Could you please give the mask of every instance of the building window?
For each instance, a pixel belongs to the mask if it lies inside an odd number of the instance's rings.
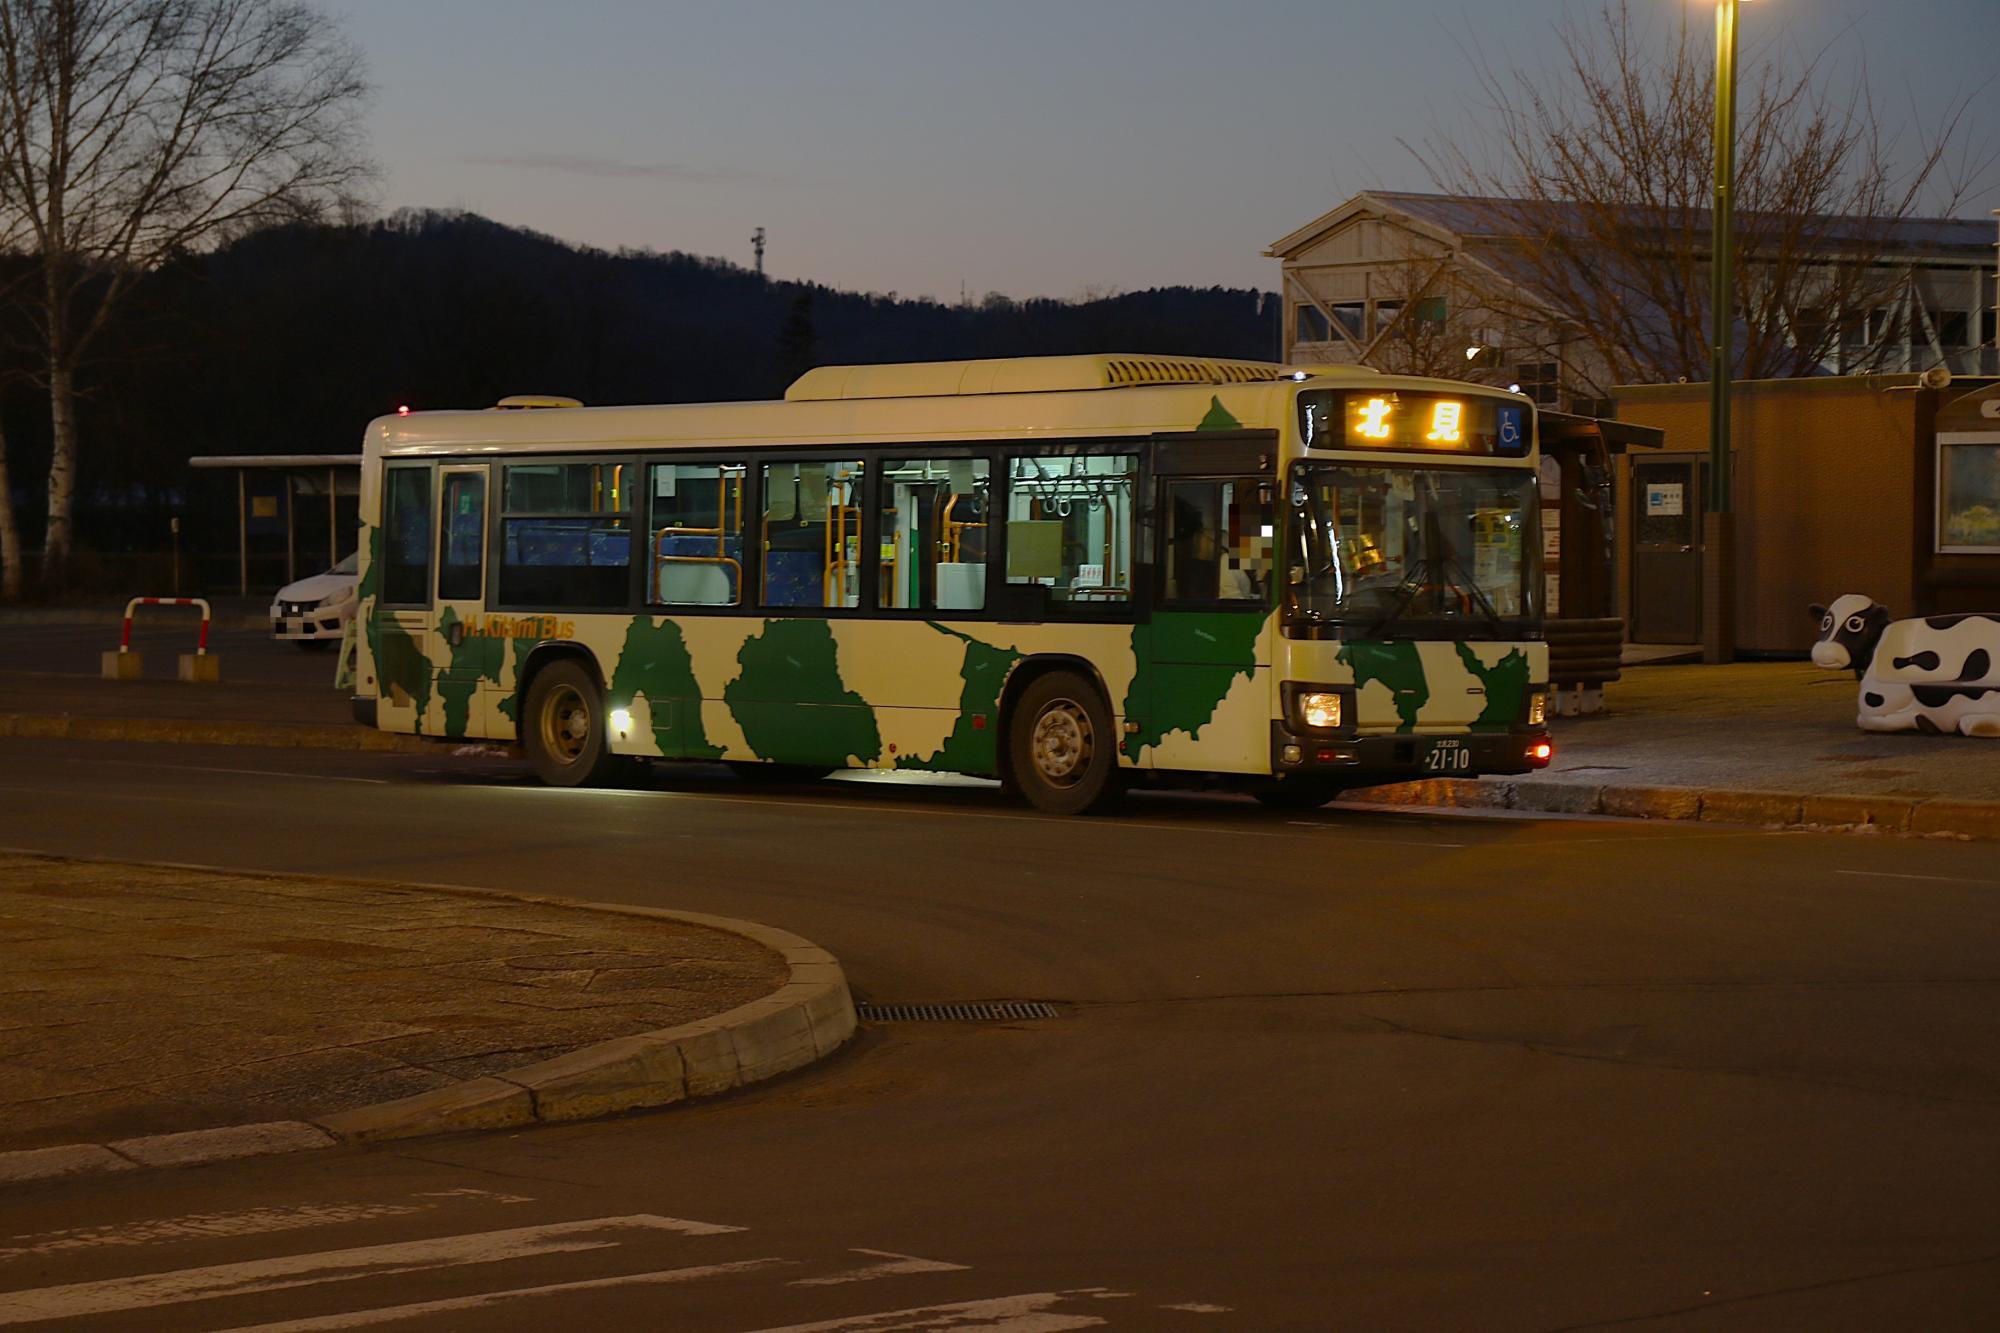
[[[1448,315],[1448,305],[1446,297],[1428,297],[1416,302],[1411,314],[1411,319],[1417,323],[1435,326],[1441,326],[1446,323]]]
[[[1903,340],[1902,319],[1898,308],[1891,306],[1880,306],[1870,311],[1867,323],[1867,342],[1878,346],[1887,343],[1897,343]]]
[[[1551,361],[1517,364],[1515,380],[1518,385],[1518,391],[1539,405],[1554,405],[1559,399],[1559,363]]]
[[[1936,322],[1939,342],[1945,348],[1961,348],[1967,346],[1970,321],[1966,311],[1948,311],[1938,315]]]
[[[1050,588],[1050,602],[1128,602],[1131,597],[1135,484],[1139,470],[1137,456],[1080,454],[1068,456],[1022,456],[1011,459],[1006,540],[1008,583],[1040,583]]]
[[[503,605],[525,608],[612,609],[627,605],[630,596],[631,538],[625,464],[588,462],[508,465],[503,470],[503,506],[498,596]]]
[[[1363,340],[1366,317],[1366,302],[1348,302],[1331,305],[1330,309],[1335,321],[1347,336],[1358,341]]]
[[[1326,315],[1315,306],[1308,304],[1295,305],[1295,343],[1323,343],[1331,340],[1332,334]]]
[[[743,464],[671,463],[651,467],[649,543],[651,552],[650,601],[656,604],[691,606],[732,606],[741,604],[743,571],[742,527],[746,468]]]
[[[985,604],[989,517],[990,463],[984,458],[890,460],[882,463],[885,493],[880,548],[878,607],[891,609],[980,610]]]
[[[1938,466],[1939,481],[1937,547],[1940,552],[2000,552],[2000,437],[1987,437],[1993,442],[1939,443]]]
[[[1266,602],[1270,590],[1274,551],[1274,484],[1268,479],[1247,479],[1178,481],[1167,484],[1162,594],[1167,601],[1219,601]]]
[[[769,607],[858,607],[861,582],[864,466],[859,459],[766,464],[761,471],[763,506],[762,605]]]
[[[1375,321],[1373,327],[1374,335],[1378,337],[1388,332],[1403,309],[1404,303],[1399,300],[1375,302]]]
[[[392,467],[387,470],[384,524],[382,602],[392,605],[422,605],[429,601],[431,541],[430,471],[428,466]]]

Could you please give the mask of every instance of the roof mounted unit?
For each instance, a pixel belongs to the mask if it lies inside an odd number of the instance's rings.
[[[788,402],[1071,391],[1159,385],[1217,385],[1275,381],[1292,375],[1292,368],[1273,363],[1139,354],[1098,354],[986,360],[819,367],[804,373],[785,393]]]
[[[566,408],[579,408],[584,406],[582,401],[571,397],[552,395],[515,395],[502,398],[492,410],[520,410]]]

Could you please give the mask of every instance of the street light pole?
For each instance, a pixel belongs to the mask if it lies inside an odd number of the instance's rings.
[[[1730,409],[1733,317],[1733,210],[1737,0],[1717,0],[1711,299],[1710,450],[1704,529],[1703,596],[1703,661],[1715,665],[1733,660],[1735,649],[1735,567]]]

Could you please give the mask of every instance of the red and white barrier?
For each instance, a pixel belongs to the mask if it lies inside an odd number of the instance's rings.
[[[128,602],[124,614],[119,652],[129,652],[134,612],[141,605],[195,606],[200,608],[202,615],[199,631],[197,655],[205,655],[212,619],[212,609],[207,599],[180,597],[135,597]]]
[[[134,613],[139,606],[190,606],[198,608],[201,614],[197,648],[194,654],[180,654],[179,678],[186,681],[209,682],[219,681],[219,658],[208,654],[207,646],[213,617],[211,605],[206,599],[189,597],[135,597],[128,602],[124,612],[119,649],[103,654],[102,673],[106,679],[138,679],[143,673],[143,655],[132,651],[130,646]]]

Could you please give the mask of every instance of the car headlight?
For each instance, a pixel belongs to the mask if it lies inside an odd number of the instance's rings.
[[[1306,727],[1317,729],[1338,729],[1341,725],[1341,695],[1333,692],[1305,692],[1298,695],[1298,704],[1301,720]]]
[[[1527,724],[1531,726],[1541,726],[1545,724],[1548,695],[1546,691],[1538,690],[1531,692],[1528,703]]]

